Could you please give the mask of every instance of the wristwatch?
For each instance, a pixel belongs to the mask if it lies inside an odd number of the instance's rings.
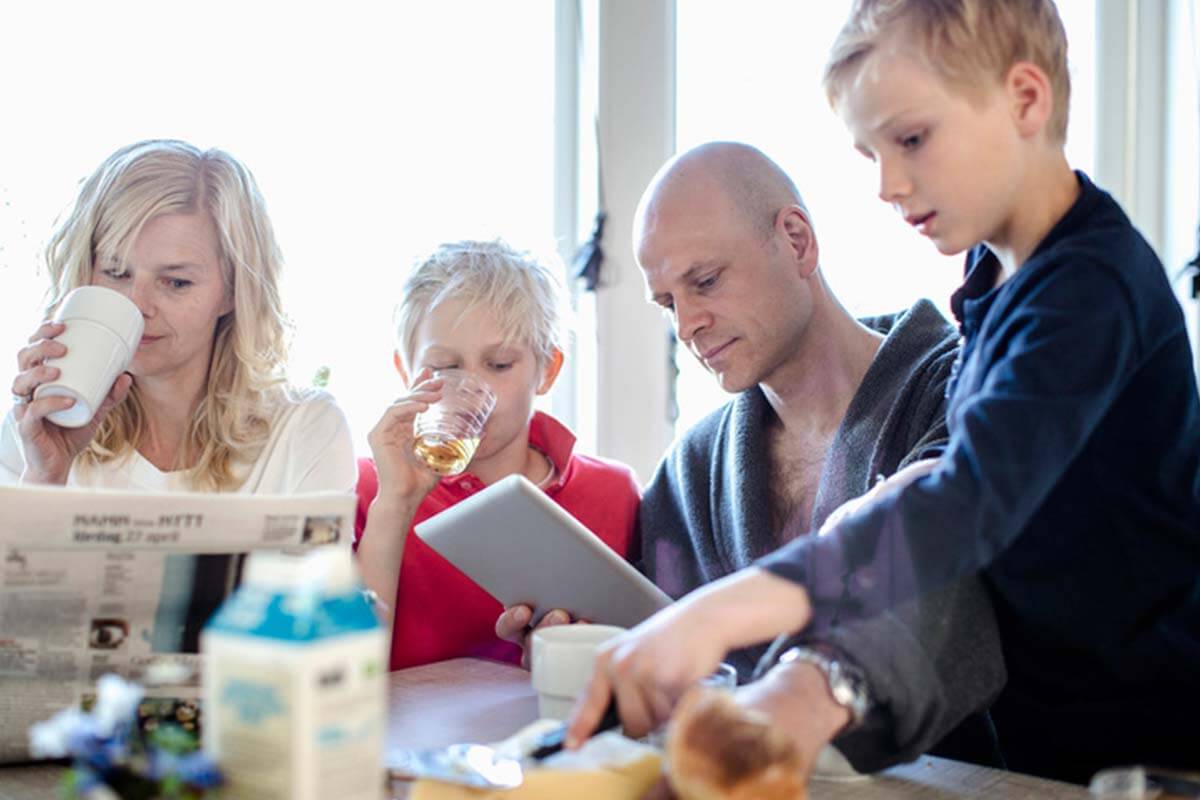
[[[797,646],[785,651],[778,660],[779,665],[799,662],[812,664],[820,670],[826,679],[830,693],[835,702],[849,712],[851,720],[847,729],[857,728],[873,705],[865,676],[858,668],[847,662],[839,659],[834,653],[823,648],[808,646]]]

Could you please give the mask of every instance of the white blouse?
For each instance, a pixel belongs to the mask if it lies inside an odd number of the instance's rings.
[[[235,492],[247,494],[287,494],[318,491],[353,491],[356,484],[356,465],[349,427],[344,415],[329,394],[319,391],[308,391],[303,393],[294,392],[281,406],[271,424],[270,438],[254,462],[234,466],[248,477]],[[187,491],[191,488],[186,481],[186,471],[163,472],[136,452],[127,457],[97,465],[83,466],[77,461],[70,470],[66,486],[144,491]],[[0,485],[17,485],[25,463],[21,442],[11,410],[0,427]]]

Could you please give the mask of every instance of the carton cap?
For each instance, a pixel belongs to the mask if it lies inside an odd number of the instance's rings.
[[[359,584],[352,554],[348,546],[334,544],[315,547],[303,555],[291,555],[277,552],[257,551],[249,554],[244,581],[245,585],[281,592],[308,590],[326,595],[346,593],[358,588]]]

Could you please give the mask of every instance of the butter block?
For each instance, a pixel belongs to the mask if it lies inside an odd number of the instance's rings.
[[[409,800],[561,800],[565,797],[577,800],[639,800],[657,781],[661,775],[662,755],[657,749],[626,738],[613,731],[593,738],[577,751],[560,753],[548,759],[540,766],[526,768],[523,785],[511,790],[477,789],[430,780],[420,780],[413,784]]]

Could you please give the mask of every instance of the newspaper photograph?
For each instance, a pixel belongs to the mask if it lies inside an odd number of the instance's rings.
[[[319,545],[351,546],[356,501],[351,494],[329,493],[283,496],[188,493],[144,493],[36,487],[0,487],[0,721],[0,762],[27,760],[27,727],[74,703],[89,706],[97,677],[110,671],[146,684],[147,696],[140,713],[148,727],[166,720],[190,730],[197,724],[201,681],[198,637],[207,620],[240,583],[247,554],[257,549],[297,553]]]

